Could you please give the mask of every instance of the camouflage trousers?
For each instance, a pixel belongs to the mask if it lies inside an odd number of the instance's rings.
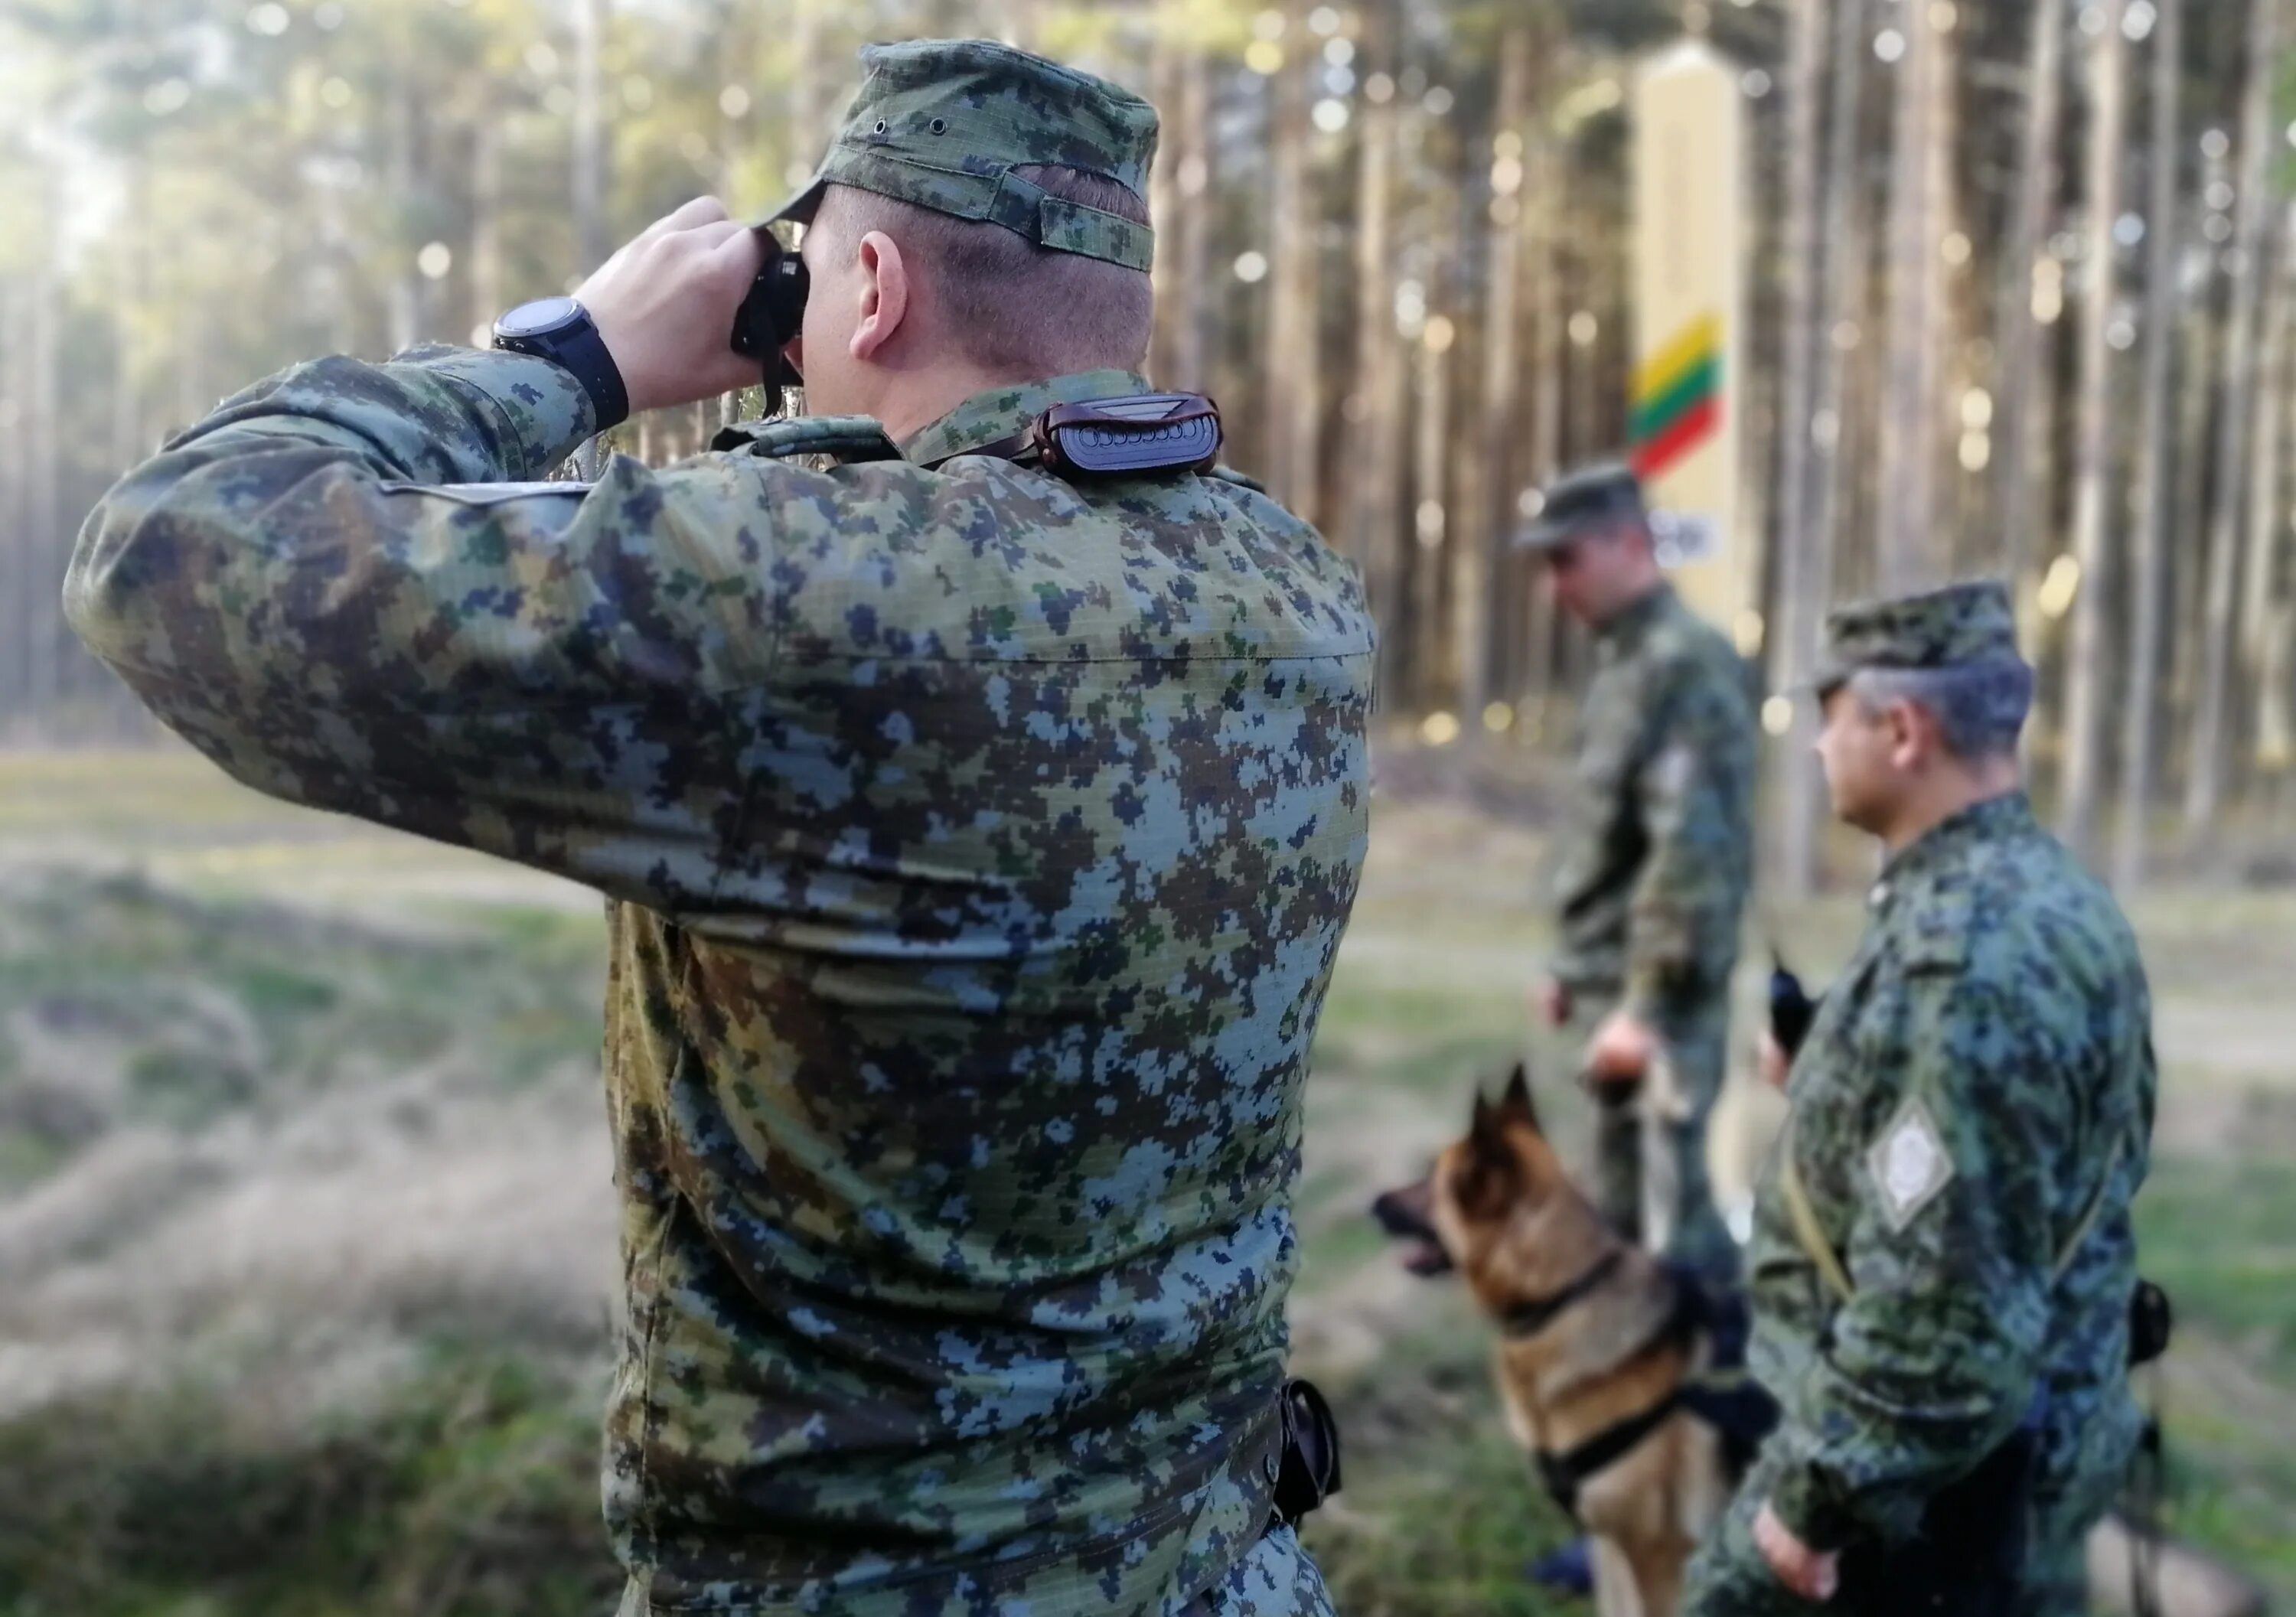
[[[1334,1617],[1332,1605],[1319,1570],[1290,1527],[1271,1530],[1218,1583],[1183,1608],[1183,1617]]]
[[[1713,1201],[1706,1152],[1709,1120],[1726,1069],[1729,1001],[1726,991],[1667,1012],[1657,1030],[1691,1111],[1685,1120],[1671,1126],[1677,1187],[1672,1232],[1664,1254],[1726,1285],[1735,1282],[1739,1253]],[[1641,1112],[1630,1098],[1597,1106],[1592,1149],[1591,1196],[1613,1227],[1637,1242],[1642,1238],[1644,1124]],[[1613,997],[1580,992],[1565,1035],[1573,1041],[1570,1059],[1576,1063],[1595,1030],[1617,1005]]]

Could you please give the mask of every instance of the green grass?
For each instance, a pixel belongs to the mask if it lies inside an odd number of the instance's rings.
[[[477,912],[430,936],[324,918],[264,902],[196,900],[137,875],[60,871],[0,880],[0,1188],[23,1185],[68,1161],[79,1147],[114,1128],[144,1123],[189,1133],[249,1106],[275,1106],[360,1075],[474,1051],[493,1084],[512,1089],[596,1057],[603,964],[594,915]]]
[[[242,1617],[592,1617],[610,1608],[619,1580],[598,1531],[596,1413],[603,1385],[591,1370],[504,1357],[481,1344],[442,1342],[374,1408],[300,1429],[278,1430],[249,1387],[184,1382],[155,1390],[56,1403],[0,1427],[0,1608],[20,1617],[176,1617],[200,1611]]]
[[[1429,1286],[1428,1318],[1420,1328],[1392,1340],[1378,1366],[1327,1385],[1346,1441],[1346,1489],[1327,1517],[1311,1518],[1307,1535],[1341,1611],[1349,1617],[1510,1617],[1554,1610],[1554,1596],[1534,1588],[1523,1576],[1528,1563],[1564,1539],[1568,1524],[1538,1487],[1526,1458],[1506,1433],[1488,1373],[1488,1343],[1456,1288]]]

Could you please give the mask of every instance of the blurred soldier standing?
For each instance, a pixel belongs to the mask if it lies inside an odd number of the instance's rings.
[[[2145,1172],[2155,1090],[2146,981],[2132,935],[2112,898],[2037,822],[2020,786],[2016,744],[2033,687],[2003,587],[1976,583],[1837,612],[1830,620],[1820,751],[1837,813],[1888,850],[1864,938],[1824,1001],[1790,1072],[1791,1120],[1759,1191],[1748,1260],[1755,1320],[1751,1367],[1783,1412],[1723,1527],[1693,1565],[1685,1608],[1704,1617],[1793,1612],[1828,1598],[1848,1612],[2070,1613],[2083,1611],[2082,1542],[2120,1481],[2142,1424],[2127,1384],[2129,1306],[2136,1275],[2128,1204]]]
[[[628,1327],[609,1416],[605,1511],[628,1580],[624,1613],[1322,1613],[1327,1599],[1292,1531],[1272,1519],[1305,1062],[1365,852],[1372,629],[1355,574],[1302,522],[1238,480],[1187,471],[1064,481],[1014,447],[1051,406],[1144,391],[1153,110],[1103,81],[985,41],[871,47],[865,81],[816,181],[779,215],[804,220],[811,294],[790,355],[824,418],[745,429],[743,448],[657,471],[616,457],[594,486],[531,482],[627,412],[702,399],[759,380],[726,339],[768,247],[709,199],[688,204],[627,245],[561,310],[527,305],[496,329],[523,352],[419,349],[386,365],[322,359],[246,390],[117,485],[88,521],[66,588],[76,628],[167,722],[240,779],[275,794],[518,859],[601,889],[611,900],[606,1075],[624,1216]]]
[[[1751,808],[1756,765],[1755,724],[1743,661],[1725,638],[1682,603],[1660,571],[1649,514],[1635,476],[1624,467],[1598,466],[1558,480],[1521,542],[1543,554],[1557,602],[1594,630],[1596,667],[1582,702],[1573,792],[1560,845],[1554,888],[1558,950],[1535,995],[1547,1025],[1589,1030],[1583,1067],[1598,1096],[1595,1199],[1617,1228],[1644,1239],[1643,1121],[1634,1103],[1636,1088],[1666,1063],[1689,1114],[1673,1124],[1674,1202],[1665,1252],[1723,1283],[1734,1274],[1734,1248],[1712,1201],[1705,1156],[1705,1125],[1726,1068],[1729,988],[1751,871]]]

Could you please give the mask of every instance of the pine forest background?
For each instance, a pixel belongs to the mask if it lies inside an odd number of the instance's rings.
[[[1639,56],[1685,32],[1704,34],[1742,68],[1752,118],[1747,479],[1767,579],[1760,620],[1734,626],[1780,688],[1828,599],[1980,570],[2013,575],[2046,689],[2033,759],[2066,830],[2123,876],[2287,820],[2296,749],[2296,585],[2289,525],[2290,282],[2296,271],[2287,0],[1370,0],[1366,3],[711,0],[12,0],[0,11],[0,714],[12,735],[68,739],[136,728],[122,694],[70,644],[52,601],[77,521],[111,475],[230,390],[299,357],[472,337],[503,306],[570,283],[642,224],[701,190],[761,211],[820,151],[867,37],[996,32],[1128,81],[1163,110],[1155,381],[1213,392],[1231,423],[1231,452],[1365,564],[1385,628],[1384,711],[1432,742],[1555,741],[1583,647],[1506,545],[1521,493],[1560,465],[1620,449],[1629,339],[1626,85]],[[1817,856],[1807,791],[1782,791],[1776,874],[1799,884]],[[659,460],[695,447],[710,409],[626,426],[616,446]]]

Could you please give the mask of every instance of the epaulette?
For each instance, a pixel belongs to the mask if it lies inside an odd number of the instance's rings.
[[[824,455],[845,464],[899,459],[899,452],[881,423],[873,417],[858,415],[750,420],[731,423],[720,429],[711,441],[712,450],[782,459],[806,455]]]
[[[1242,487],[1260,495],[1268,491],[1263,482],[1225,464],[1215,464],[1207,475]]]

